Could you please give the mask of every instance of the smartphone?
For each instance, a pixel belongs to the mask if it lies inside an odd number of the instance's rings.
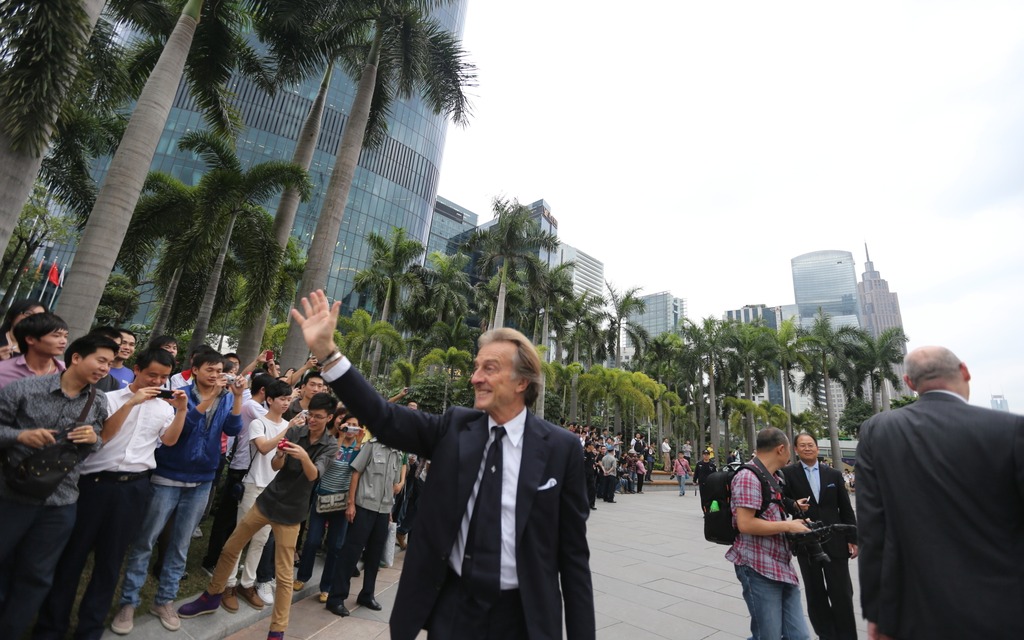
[[[267,350],[265,353],[265,360],[271,363],[274,359],[274,352],[271,350]]]
[[[174,391],[165,389],[160,389],[155,397],[157,398],[170,399],[174,397]]]

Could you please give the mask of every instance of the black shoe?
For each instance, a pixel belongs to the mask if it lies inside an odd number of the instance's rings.
[[[382,610],[382,605],[373,598],[374,597],[366,598],[359,597],[357,600],[357,604],[361,605],[375,611],[379,611]]]
[[[593,510],[597,510],[597,507],[595,506],[590,506],[590,509]]]
[[[360,577],[360,571],[358,568],[354,568],[351,577],[356,578]]]
[[[350,615],[350,611],[343,604],[332,605],[330,604],[326,605],[326,609],[333,614],[339,616],[343,617],[347,617]]]

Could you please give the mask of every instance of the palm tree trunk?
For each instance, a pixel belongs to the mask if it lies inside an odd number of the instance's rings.
[[[755,451],[755,444],[756,440],[754,418],[752,407],[748,409],[745,415],[745,420],[747,428],[746,431],[749,451]],[[752,381],[748,370],[744,377],[745,391],[746,399],[753,404],[752,389]]]
[[[823,357],[823,368],[826,402],[826,408],[829,426],[829,434],[831,442],[832,454],[832,466],[837,469],[842,470],[841,461],[841,452],[838,435],[838,417],[835,410],[830,378],[829,377],[826,364]]]
[[[313,290],[326,287],[338,237],[354,175],[363,143],[376,81],[381,43],[382,29],[377,29],[364,67],[344,130],[332,173],[309,251],[302,279],[296,295],[296,307],[302,297]],[[307,348],[298,325],[292,321],[289,327],[281,358],[286,362],[298,362],[304,359]]]
[[[3,262],[2,270],[0,268],[0,282],[4,281],[16,261],[18,261],[18,255],[20,255],[25,244],[24,238],[19,237],[15,248]]]
[[[881,406],[880,411],[886,411],[890,410],[891,406],[891,400],[889,390],[889,381],[883,379],[881,387]]]
[[[579,374],[574,372],[571,382],[570,405],[570,422],[576,422],[578,414],[578,403],[579,399],[578,394],[578,384]],[[573,362],[579,362],[579,342],[577,339],[574,343],[574,358]]]
[[[697,407],[697,420],[698,450],[697,455],[699,456],[705,449],[704,409],[705,405],[703,398],[699,396],[694,400]],[[703,385],[699,384],[697,388],[698,394],[703,394]]]
[[[166,333],[166,325],[168,324],[176,295],[176,292],[183,274],[184,266],[179,266],[174,272],[165,294],[152,328],[151,332],[151,336],[159,336]]]
[[[196,348],[204,343],[207,335],[219,286],[224,263],[229,249],[232,232],[238,215],[237,211],[232,214],[223,236],[222,245],[211,271],[207,285],[197,318],[189,348],[189,352],[194,352]]]
[[[309,112],[300,132],[291,162],[308,171],[314,155],[321,128],[326,96],[330,83],[333,67],[332,63],[327,66],[319,91],[310,108]],[[283,192],[274,218],[273,232],[278,245],[284,252],[287,248],[300,200],[300,193],[294,188],[288,188]],[[239,341],[238,352],[241,361],[249,362],[253,361],[261,347],[263,337],[269,317],[270,304],[262,312],[243,328]]]
[[[203,0],[187,0],[182,13],[140,95],[127,127],[111,162],[110,167],[82,235],[74,261],[74,269],[70,270],[59,307],[61,316],[68,322],[70,336],[82,335],[89,330],[104,289],[112,270],[141,192],[174,98],[198,22]]]
[[[370,377],[371,381],[376,379],[379,369],[379,365],[382,353],[382,342],[376,338],[372,341],[375,343],[372,360]],[[386,322],[390,309],[390,298],[393,284],[389,283],[382,309],[381,321]]]
[[[721,454],[720,450],[721,436],[718,421],[717,402],[715,384],[715,376],[714,363],[710,362],[708,371],[709,377],[709,412],[710,434],[711,443],[714,453],[711,459],[717,462]]]
[[[871,382],[869,377],[869,384],[871,384],[872,414],[876,414],[880,412],[880,407],[878,393],[878,388]],[[883,379],[880,384],[884,387],[887,382]]]
[[[507,292],[506,279],[506,265],[503,264],[500,270],[498,294],[495,309],[494,320],[492,324],[492,328],[503,328],[504,324],[505,306],[505,300]]]
[[[5,252],[22,209],[31,193],[47,148],[46,144],[37,150],[14,146],[14,142],[6,132],[0,130],[0,256]],[[85,49],[107,0],[82,0],[80,5],[84,15],[61,17],[67,20],[81,20],[84,27],[74,49],[68,56],[67,82],[60,94],[54,95],[50,107],[52,111],[49,117],[50,122],[44,137],[49,140],[59,109],[83,58],[81,54]],[[7,105],[0,104],[1,109]]]
[[[792,447],[791,452],[791,459],[796,460],[795,443],[795,437],[792,419],[792,408],[789,384],[785,373],[781,373],[781,377],[784,394],[784,406],[787,416],[787,434]]]
[[[535,408],[535,415],[543,420],[546,395],[546,375],[542,366],[541,372],[540,385],[540,390]],[[543,313],[544,315],[542,325],[541,346],[547,348],[549,323],[549,314],[546,308]]]

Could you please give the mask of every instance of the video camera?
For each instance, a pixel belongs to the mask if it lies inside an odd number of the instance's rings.
[[[802,553],[807,554],[812,562],[821,563],[829,563],[830,559],[821,546],[821,542],[827,542],[833,534],[844,535],[856,532],[856,525],[836,524],[829,525],[821,522],[804,521],[809,528],[808,532],[794,533],[787,533],[786,536],[793,554],[797,555]]]

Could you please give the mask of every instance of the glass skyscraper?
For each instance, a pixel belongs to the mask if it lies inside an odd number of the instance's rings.
[[[853,254],[845,251],[825,250],[804,254],[791,259],[795,300],[802,326],[809,327],[820,309],[831,317],[835,326],[860,326],[860,306]]]
[[[415,94],[410,100],[395,101],[388,123],[388,137],[379,149],[362,151],[354,177],[325,291],[330,298],[343,300],[343,315],[370,304],[352,290],[353,275],[368,266],[370,250],[364,239],[371,231],[387,236],[393,227],[404,227],[410,236],[427,246],[447,128],[447,118],[435,114]],[[319,90],[321,78],[311,78],[297,85],[280,89],[273,97],[263,92],[246,79],[235,76],[228,85],[245,125],[237,140],[237,152],[244,168],[269,160],[291,160],[299,131]],[[336,67],[330,83],[318,143],[309,171],[314,188],[311,199],[300,205],[292,232],[303,250],[308,249],[318,219],[345,123],[356,91],[356,82]],[[150,169],[171,174],[187,184],[197,183],[205,168],[201,160],[177,150],[178,139],[186,132],[204,128],[203,118],[184,84],[180,85]],[[444,27],[461,39],[468,0],[458,0],[434,10],[432,16]],[[97,167],[100,179],[105,175],[106,161]],[[268,211],[275,212],[277,201],[267,203]]]

